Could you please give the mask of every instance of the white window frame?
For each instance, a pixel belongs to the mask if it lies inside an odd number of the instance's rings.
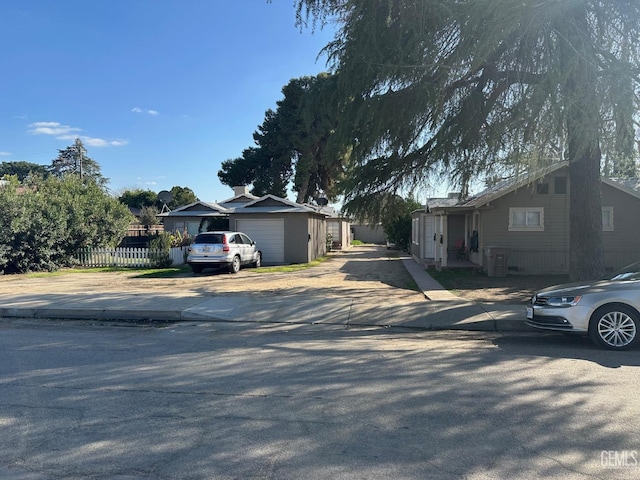
[[[544,231],[544,207],[509,207],[509,222],[508,231]],[[539,213],[540,223],[539,225],[528,225],[528,218],[530,213]],[[523,226],[514,224],[514,215],[523,213],[525,216],[525,225]]]
[[[614,207],[610,206],[608,207],[602,207],[602,230],[605,231],[614,231]],[[605,225],[604,220],[604,216],[605,212],[609,212],[609,220],[610,220],[609,224]]]

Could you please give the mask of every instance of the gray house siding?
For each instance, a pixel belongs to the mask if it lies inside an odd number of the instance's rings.
[[[510,271],[528,273],[566,273],[569,267],[568,248],[569,243],[568,214],[568,195],[539,194],[529,186],[510,193],[493,201],[489,207],[480,211],[479,246],[483,253],[487,247],[505,247],[510,249],[508,265]],[[509,231],[510,208],[529,208],[542,208],[544,230],[536,231]]]
[[[308,245],[307,254],[308,262],[326,254],[327,250],[326,241],[327,230],[325,218],[313,217],[308,217],[308,230],[309,234],[307,244]]]
[[[615,270],[640,259],[640,231],[639,227],[640,213],[640,200],[622,191],[604,183],[602,189],[602,208],[613,207],[613,230],[603,230],[603,239],[605,255],[605,267],[609,270]]]
[[[311,216],[305,213],[289,213],[285,215],[278,215],[266,213],[262,214],[230,214],[230,224],[232,229],[236,229],[236,220],[250,220],[254,219],[258,220],[283,219],[284,223],[284,264],[301,263],[307,263],[326,253],[326,246],[323,248],[326,228],[324,225],[324,216]]]

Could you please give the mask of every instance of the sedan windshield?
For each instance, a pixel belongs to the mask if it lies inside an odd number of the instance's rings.
[[[640,262],[636,262],[603,277],[604,280],[622,281],[629,280],[640,280]]]

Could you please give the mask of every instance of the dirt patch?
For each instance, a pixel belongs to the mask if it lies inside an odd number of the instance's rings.
[[[23,293],[64,294],[96,292],[105,293],[123,292],[144,294],[149,293],[182,296],[209,296],[232,293],[246,293],[260,295],[318,294],[318,290],[327,295],[348,295],[352,297],[368,297],[372,299],[393,297],[400,298],[420,295],[411,276],[404,267],[398,252],[378,246],[367,245],[354,247],[344,251],[331,252],[327,261],[313,267],[293,272],[264,272],[260,269],[244,268],[237,274],[208,270],[200,274],[182,273],[170,277],[156,278],[146,277],[136,270],[115,272],[77,273],[68,272],[54,276],[36,277],[25,275],[0,275],[0,294]]]
[[[429,274],[441,284],[455,294],[463,298],[485,303],[498,303],[513,304],[526,303],[536,291],[546,287],[568,282],[568,276],[558,275],[509,275],[505,277],[489,277],[483,273],[474,271],[452,270],[439,272],[434,270],[429,270]]]
[[[313,267],[293,272],[265,272],[260,269],[244,268],[237,274],[207,270],[200,274],[180,273],[170,277],[154,278],[145,276],[138,270],[116,272],[66,273],[54,276],[36,277],[25,275],[0,275],[0,294],[39,294],[108,293],[123,292],[145,294],[151,293],[169,296],[212,296],[232,293],[270,296],[279,295],[316,295],[320,292],[327,296],[338,295],[367,299],[374,303],[387,300],[414,300],[423,298],[414,281],[403,265],[398,251],[379,246],[366,245],[352,247],[347,250],[331,252],[327,261]],[[535,291],[547,286],[566,282],[568,278],[561,276],[526,276],[488,277],[482,273],[467,271],[428,272],[445,287],[462,298],[480,302],[517,304],[526,302]]]

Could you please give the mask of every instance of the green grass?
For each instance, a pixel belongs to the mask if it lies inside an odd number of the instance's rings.
[[[186,264],[180,266],[164,268],[105,267],[83,268],[66,268],[50,272],[34,272],[26,274],[26,278],[45,278],[73,274],[125,272],[134,273],[136,278],[168,278],[190,273],[191,271],[190,267]],[[261,267],[257,269],[247,269],[248,272],[261,273],[271,273],[294,272],[314,267],[328,260],[329,256],[323,256],[309,263],[278,266]]]
[[[261,267],[256,270],[249,270],[256,273],[278,273],[293,272],[302,270],[316,266],[328,260],[329,258],[328,256],[320,257],[313,261],[308,263],[277,266]]]
[[[365,243],[360,240],[352,240],[351,243],[352,246],[356,246],[365,245],[363,244]]]

